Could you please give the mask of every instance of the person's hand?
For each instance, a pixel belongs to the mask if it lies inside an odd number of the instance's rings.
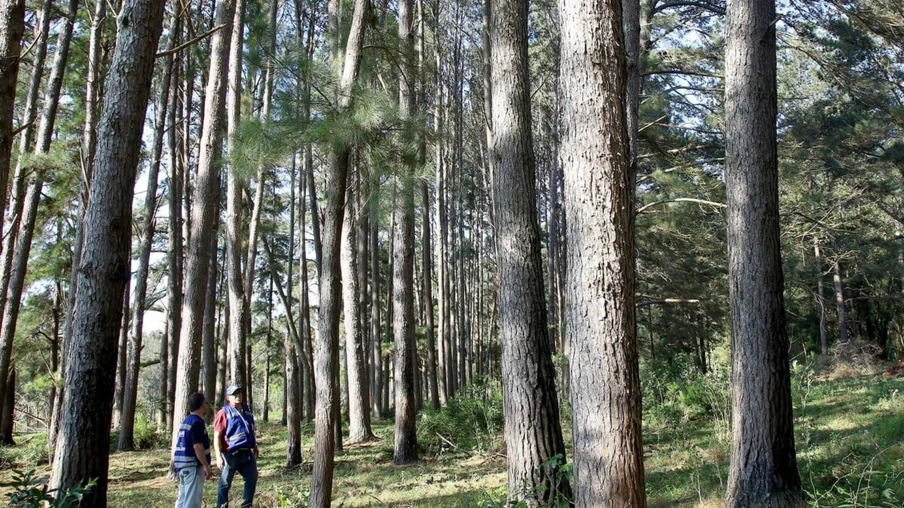
[[[259,456],[259,448],[255,446],[253,449],[253,453],[255,458],[257,459]]]
[[[204,465],[203,467],[202,465],[205,480],[209,480],[212,478],[212,474],[211,469],[209,465]]]
[[[222,471],[224,468],[223,463],[223,459],[222,454],[218,454],[216,460],[216,467]]]

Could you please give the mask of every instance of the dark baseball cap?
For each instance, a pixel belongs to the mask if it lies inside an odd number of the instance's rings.
[[[233,395],[237,393],[243,393],[243,388],[241,385],[237,384],[232,384],[227,387],[226,391],[226,395],[229,396]]]

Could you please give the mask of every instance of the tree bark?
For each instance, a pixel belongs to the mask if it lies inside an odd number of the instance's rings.
[[[242,266],[243,245],[242,236],[242,183],[235,167],[229,167],[227,173],[226,214],[225,228],[226,234],[226,259],[228,290],[228,302],[230,310],[228,328],[228,347],[230,362],[229,383],[236,383],[245,387],[245,394],[250,393],[250,389],[245,381],[246,375],[245,350],[247,341],[246,317],[249,313],[248,301],[246,297]],[[227,104],[227,149],[230,154],[234,153],[238,128],[241,121],[243,51],[243,36],[245,0],[236,0],[229,57]]]
[[[132,199],[141,145],[141,136],[151,85],[155,54],[162,29],[165,2],[142,0],[127,0],[120,10],[116,46],[109,75],[105,105],[98,129],[98,146],[94,169],[95,181],[91,188],[85,219],[85,243],[78,273],[78,283],[69,366],[66,372],[66,384],[69,388],[63,397],[61,425],[49,484],[54,489],[67,489],[94,477],[98,483],[81,500],[81,507],[106,507],[111,412],[116,356],[116,339],[123,310],[122,293],[129,277],[128,268],[132,213]]]
[[[371,281],[370,290],[371,310],[370,323],[371,345],[371,392],[373,419],[378,420],[382,418],[383,406],[382,388],[385,381],[382,376],[382,336],[380,310],[380,291],[379,232],[377,216],[374,207],[368,207],[372,216],[371,221],[373,225],[369,234],[370,250],[370,263]]]
[[[211,238],[218,213],[220,193],[221,142],[228,70],[227,62],[232,34],[232,25],[236,8],[236,0],[222,0],[217,6],[215,25],[226,25],[213,35],[210,52],[211,56],[205,95],[207,101],[202,124],[198,165],[191,208],[191,221],[185,275],[185,292],[182,316],[176,384],[175,407],[177,414],[185,410],[188,396],[198,388],[201,341],[208,284],[210,257],[214,254],[211,250]],[[173,444],[178,437],[177,426],[173,425]]]
[[[571,496],[569,483],[550,466],[549,461],[559,454],[563,460],[565,455],[555,384],[555,373],[548,336],[537,206],[536,172],[531,131],[531,108],[528,51],[528,0],[488,0],[490,4],[490,22],[489,39],[491,51],[492,121],[493,130],[491,152],[493,200],[500,303],[500,341],[502,352],[502,380],[509,497],[533,507]]]
[[[13,437],[16,393],[16,369],[14,365],[10,370],[7,382],[7,390],[2,405],[2,414],[0,414],[0,444],[10,446],[16,445]]]
[[[299,363],[295,351],[293,342],[288,334],[284,342],[286,378],[285,382],[286,398],[286,422],[288,431],[286,453],[286,466],[291,467],[302,464],[301,433],[300,423],[302,418],[301,410],[300,383],[298,368]]]
[[[133,437],[143,339],[144,314],[147,308],[146,300],[150,258],[156,225],[156,221],[158,176],[162,158],[167,114],[170,104],[170,87],[173,74],[174,59],[171,54],[165,58],[163,72],[159,82],[161,86],[155,128],[145,201],[141,241],[138,254],[138,267],[135,280],[134,302],[132,312],[132,329],[129,339],[129,353],[127,371],[124,386],[118,451],[130,451],[134,448]],[[169,51],[175,46],[176,37],[171,34],[168,46]],[[176,22],[174,18],[172,29],[176,29]]]
[[[414,258],[414,203],[413,166],[410,155],[402,154],[403,170],[396,185],[397,191],[394,210],[393,247],[393,329],[395,340],[394,373],[395,429],[393,464],[405,464],[417,460],[415,383],[416,367],[416,344],[414,336],[414,280],[413,276]],[[399,115],[403,120],[417,115],[412,64],[414,53],[412,25],[414,16],[412,0],[402,0],[398,3],[399,17],[398,33],[402,58],[399,85]],[[404,137],[408,133],[402,133],[404,146]]]
[[[0,225],[3,222],[11,159],[14,134],[13,129],[13,120],[21,47],[21,41],[24,31],[25,0],[0,0]]]
[[[640,386],[636,339],[634,293],[634,252],[629,159],[630,151],[625,108],[626,78],[621,1],[559,0],[561,33],[560,88],[561,163],[565,177],[565,207],[567,218],[567,279],[568,333],[571,345],[571,377],[574,453],[574,499],[577,507],[618,506],[640,508],[646,506],[642,452]]]
[[[358,230],[359,214],[354,203],[354,197],[361,191],[359,186],[357,190],[349,190],[346,197],[347,205],[351,207],[346,213],[343,228],[341,264],[343,296],[345,347],[347,361],[346,366],[348,398],[349,433],[349,444],[356,444],[375,438],[371,429],[369,391],[367,380],[367,366],[365,360],[365,345],[360,320],[361,309],[359,296],[360,288],[358,278]]]
[[[780,240],[776,127],[777,118],[775,0],[728,0],[727,7],[725,70],[727,231],[730,316],[732,355],[732,439],[729,475],[725,506],[735,508],[804,506],[795,452],[789,362],[789,342],[786,330]]]
[[[314,370],[316,390],[315,444],[310,503],[310,508],[328,508],[331,503],[335,444],[336,405],[339,401],[334,399],[335,384],[334,371],[338,356],[338,330],[341,286],[339,261],[341,240],[341,227],[344,217],[344,202],[349,160],[349,147],[333,145],[331,149],[331,169],[327,182],[327,207],[325,215],[323,237],[322,268],[320,274],[320,305],[318,311],[318,334],[314,354]],[[369,0],[356,0],[346,49],[343,69],[339,84],[339,94],[338,107],[340,111],[348,110],[352,103],[352,85],[356,81],[360,67],[366,19]]]

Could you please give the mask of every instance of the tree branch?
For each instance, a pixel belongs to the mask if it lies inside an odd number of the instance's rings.
[[[698,199],[692,198],[673,198],[675,199],[664,200],[651,203],[642,207],[635,212],[639,215],[650,208],[658,205],[670,203],[675,202],[692,202],[700,204],[704,204],[720,208],[725,208],[728,206],[721,203]]]
[[[160,52],[155,55],[155,58],[158,58],[176,54],[182,50],[201,41],[202,40],[210,36],[226,26],[224,23],[213,28],[207,32],[196,37],[172,49]]]

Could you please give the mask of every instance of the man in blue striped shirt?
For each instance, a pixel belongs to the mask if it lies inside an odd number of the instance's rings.
[[[210,441],[204,419],[209,407],[205,397],[202,393],[195,393],[188,397],[188,407],[189,413],[180,425],[178,438],[172,456],[173,464],[178,479],[179,487],[175,508],[201,508],[204,481],[212,477],[210,465]]]

